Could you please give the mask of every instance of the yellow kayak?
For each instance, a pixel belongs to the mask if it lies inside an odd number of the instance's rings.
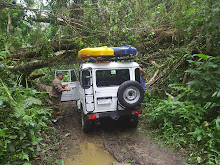
[[[104,47],[89,48],[81,49],[78,53],[78,57],[79,59],[84,58],[93,57],[108,56],[112,56],[114,55],[114,51],[113,49],[106,46],[102,46]]]

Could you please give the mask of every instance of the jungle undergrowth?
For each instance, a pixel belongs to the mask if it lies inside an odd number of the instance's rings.
[[[188,156],[189,163],[206,164],[220,164],[220,152],[219,148],[220,144],[220,137],[219,133],[220,129],[220,117],[218,109],[219,109],[220,95],[220,68],[219,57],[213,57],[202,54],[193,55],[194,58],[188,60],[190,67],[184,72],[189,74],[188,81],[185,85],[178,82],[174,82],[168,85],[166,89],[160,90],[156,89],[151,91],[146,92],[144,103],[143,118],[148,122],[142,125],[145,129],[151,130],[152,134],[158,138],[163,139],[167,143],[179,150],[183,150]],[[172,94],[167,97],[165,94],[167,91]]]

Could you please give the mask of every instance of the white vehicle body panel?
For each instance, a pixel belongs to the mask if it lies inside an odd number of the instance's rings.
[[[95,112],[113,111],[115,111],[117,108],[117,94],[118,86],[115,87],[109,87],[95,88],[94,102],[95,104]],[[101,100],[107,99],[108,97],[110,101],[111,100],[109,104],[108,101],[105,105],[105,103],[102,104],[98,103],[98,99],[103,99]]]
[[[137,68],[139,68],[139,65],[135,62],[109,62],[107,63],[89,63],[81,64],[80,68],[81,70],[89,68],[91,72],[91,76],[90,80],[93,84],[87,89],[83,89],[81,85],[79,90],[81,106],[83,107],[84,114],[86,114],[90,112],[97,113],[114,111],[119,110],[125,110],[121,107],[118,107],[117,90],[118,92],[119,85],[114,86],[98,87],[97,88],[96,81],[96,71],[103,70],[129,69],[129,72],[130,76],[129,80],[135,80],[135,76],[134,71]],[[102,102],[99,101],[101,100]],[[79,102],[78,105],[79,107]]]
[[[67,101],[78,100],[79,98],[79,89],[78,91],[79,87],[79,82],[77,81],[75,82],[63,82],[62,85],[68,84],[68,86],[66,86],[72,90],[68,91],[63,91],[61,97],[61,101]]]

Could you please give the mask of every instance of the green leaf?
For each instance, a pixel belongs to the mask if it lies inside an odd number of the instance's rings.
[[[171,97],[168,97],[168,102],[171,103],[172,102]]]
[[[215,93],[211,96],[213,97],[217,97],[216,98],[220,97],[220,91],[218,91],[214,92]]]
[[[27,108],[33,105],[42,105],[41,99],[40,101],[39,99],[32,97],[30,97],[26,99],[22,104],[24,108]]]
[[[28,147],[28,149],[34,152],[34,148],[32,147]]]
[[[4,148],[6,149],[7,148],[7,144],[11,143],[11,141],[9,140],[5,140],[5,144]]]
[[[212,107],[213,103],[211,102],[207,102],[204,107],[205,109],[209,109],[208,108]]]
[[[15,136],[9,136],[10,139],[16,139],[17,137],[17,135],[13,135]]]
[[[207,64],[206,67],[213,68],[218,68],[218,65],[211,62],[207,62],[209,63],[205,63]]]
[[[202,158],[201,157],[197,157],[197,163],[201,163],[202,162]]]
[[[13,102],[11,103],[15,103],[14,99],[13,99],[9,90],[9,89],[2,80],[3,79],[0,79],[1,83],[5,90],[8,95],[9,99]]]
[[[63,159],[59,160],[59,163],[62,165],[64,165],[64,161],[62,160]]]
[[[5,134],[3,130],[1,128],[0,130],[0,136],[4,136],[2,137],[5,138]]]
[[[189,85],[194,85],[199,83],[201,81],[195,80],[191,80],[193,81],[190,81],[186,84]]]
[[[20,128],[18,127],[11,127],[18,130],[20,130]]]
[[[201,74],[201,71],[196,70],[192,69],[189,69],[184,72],[186,72],[192,74],[192,75]]]
[[[201,141],[202,137],[201,139],[201,136],[198,136],[197,139],[197,141]]]
[[[18,118],[22,115],[18,114],[20,113],[16,113],[14,114],[16,118]]]
[[[26,160],[30,161],[29,160],[29,155],[26,153],[22,153],[21,159]]]
[[[204,59],[205,60],[206,60],[212,57],[213,56],[209,56],[204,54],[197,54],[193,56],[197,56]]]

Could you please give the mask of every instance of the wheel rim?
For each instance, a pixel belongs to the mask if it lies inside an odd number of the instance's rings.
[[[126,102],[130,104],[132,104],[136,102],[140,99],[140,91],[138,90],[139,89],[133,86],[128,86],[130,87],[126,88],[123,94],[123,97]]]

